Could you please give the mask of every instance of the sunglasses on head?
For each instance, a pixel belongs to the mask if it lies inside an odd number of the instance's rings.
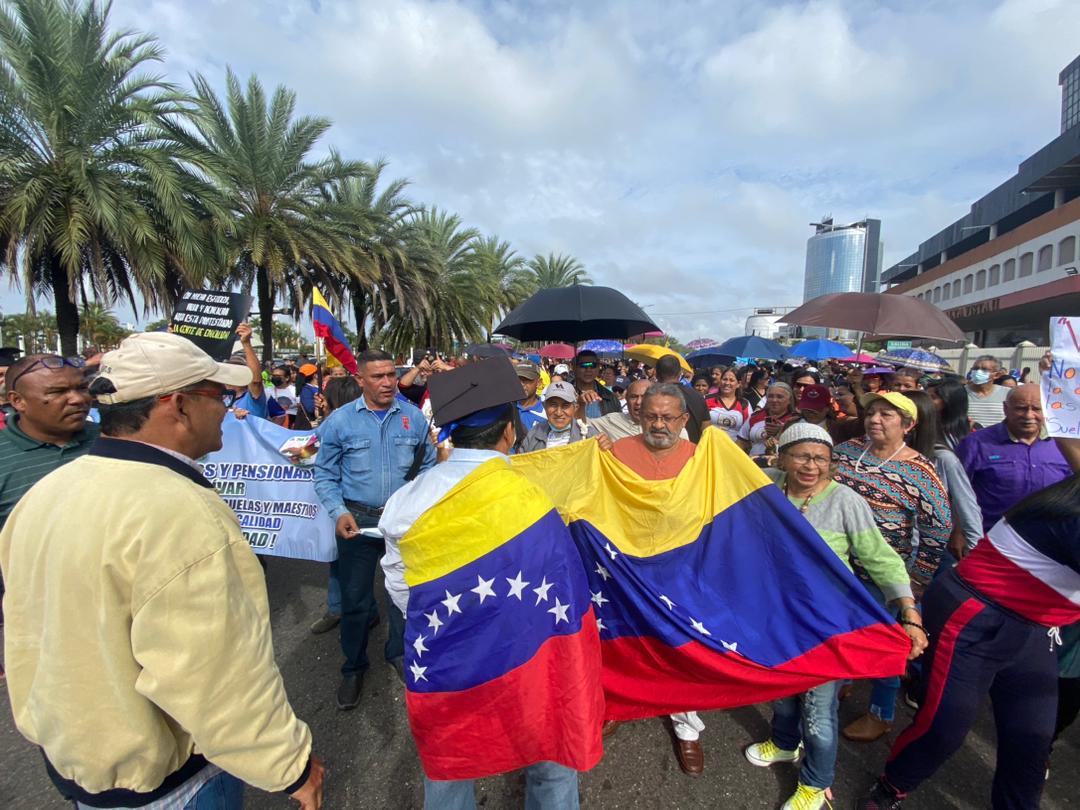
[[[67,367],[82,369],[85,365],[85,359],[78,357],[65,358],[58,355],[48,355],[31,363],[7,382],[7,390],[14,390],[17,381],[30,372],[43,368],[57,370]]]

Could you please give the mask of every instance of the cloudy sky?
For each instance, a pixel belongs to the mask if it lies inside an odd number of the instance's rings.
[[[496,0],[115,0],[114,22],[158,34],[168,51],[165,69],[175,81],[200,71],[220,88],[226,67],[295,89],[303,112],[326,115],[335,122],[325,142],[356,158],[387,158],[393,175],[412,178],[411,197],[458,212],[466,223],[510,241],[522,255],[563,251],[578,256],[596,282],[621,288],[681,339],[739,334],[752,306],[800,304],[808,223],[830,214],[838,220],[882,218],[886,267],[912,252],[922,240],[965,213],[972,202],[1011,175],[1020,161],[1059,134],[1060,122],[1059,70],[1079,54],[1080,4],[1074,0],[991,0],[772,3],[759,0],[516,2]]]

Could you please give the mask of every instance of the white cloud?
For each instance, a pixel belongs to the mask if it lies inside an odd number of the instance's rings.
[[[708,2],[665,3],[623,0],[539,3],[504,0],[269,0],[255,5],[214,0],[147,0],[114,5],[115,23],[157,33],[168,51],[166,70],[177,83],[196,70],[220,85],[226,63],[244,77],[256,72],[268,88],[282,82],[296,90],[301,112],[328,115],[335,123],[326,141],[353,157],[390,159],[390,173],[412,178],[411,197],[459,213],[465,222],[509,240],[522,254],[565,252],[579,257],[596,279],[621,287],[682,338],[735,335],[752,307],[800,302],[808,223],[829,212],[839,220],[881,217],[887,264],[907,255],[1013,172],[1018,162],[1058,134],[1057,71],[1077,55],[1080,6],[1075,0],[960,0],[955,4],[822,0],[808,3]]]

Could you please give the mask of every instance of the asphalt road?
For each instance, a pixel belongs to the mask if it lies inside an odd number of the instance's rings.
[[[378,662],[366,676],[362,706],[351,712],[339,712],[334,704],[340,661],[336,632],[316,637],[308,633],[309,624],[322,613],[327,569],[324,565],[272,559],[268,573],[275,646],[288,691],[297,713],[313,727],[317,751],[329,770],[325,806],[329,810],[352,808],[405,810],[422,807],[421,772],[405,716],[403,688],[389,667]],[[696,780],[683,775],[676,764],[668,722],[659,719],[626,724],[608,742],[604,760],[579,780],[583,807],[644,810],[652,808],[777,808],[795,787],[796,771],[788,765],[763,770],[749,766],[741,754],[744,745],[767,737],[769,712],[767,705],[704,714],[706,773]],[[909,808],[979,810],[988,807],[995,750],[993,724],[986,710],[960,752],[905,805]],[[14,729],[4,689],[4,709],[0,714],[0,808],[11,810],[68,808],[46,778],[39,755]],[[857,745],[840,740],[834,807],[847,809],[870,784],[886,758],[888,743]],[[1080,727],[1077,723],[1059,742],[1054,753],[1054,769],[1041,805],[1044,810],[1080,808]],[[510,775],[478,782],[477,803],[486,810],[523,807],[524,784],[520,776]],[[288,799],[248,788],[245,807],[256,810],[294,806]],[[865,709],[869,689],[864,683],[841,708],[841,725]],[[381,662],[385,625],[373,631],[370,658]],[[901,728],[913,713],[900,707]]]

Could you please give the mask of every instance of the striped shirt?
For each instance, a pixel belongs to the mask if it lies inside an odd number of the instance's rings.
[[[18,417],[9,419],[6,429],[0,431],[0,527],[1,529],[17,503],[28,490],[48,474],[67,463],[87,453],[101,430],[97,425],[89,422],[63,447],[34,439],[20,429]]]
[[[955,569],[965,583],[994,603],[1032,622],[1049,627],[1069,625],[1080,620],[1080,519],[1054,521],[1016,518],[1011,521],[1001,519],[977,546]]]

